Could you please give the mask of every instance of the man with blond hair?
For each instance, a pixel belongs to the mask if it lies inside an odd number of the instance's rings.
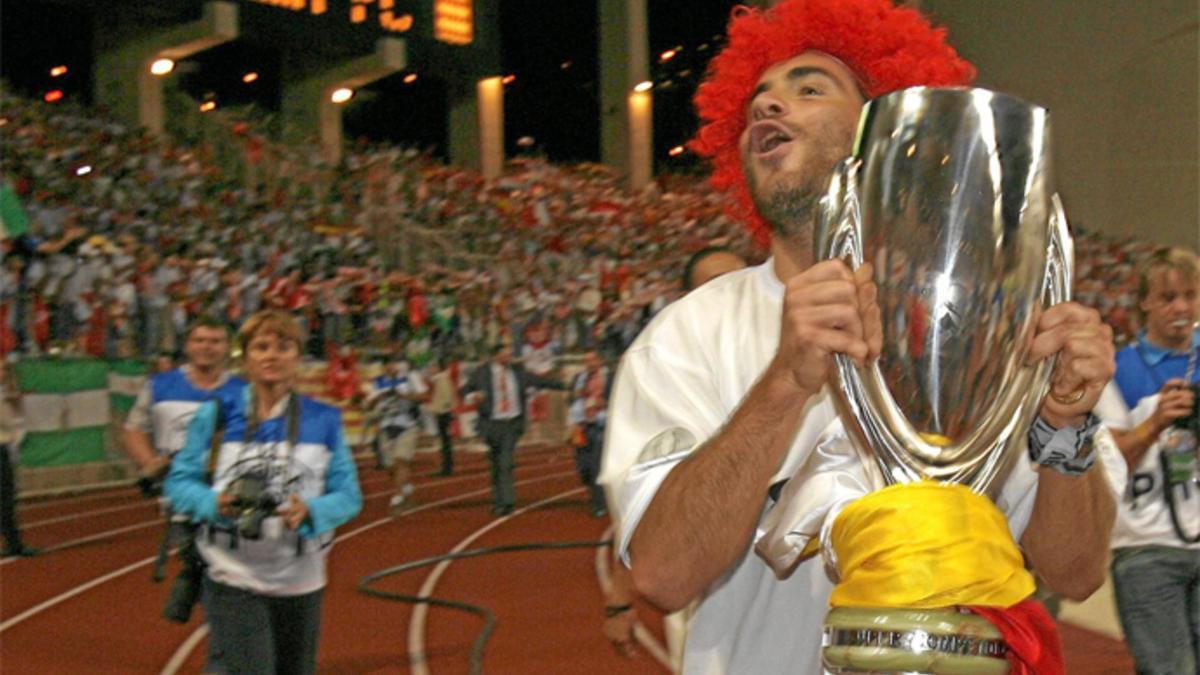
[[[1198,432],[1196,391],[1200,386],[1200,334],[1196,330],[1200,292],[1200,274],[1195,253],[1179,248],[1159,250],[1138,266],[1137,308],[1143,327],[1135,341],[1116,353],[1117,374],[1107,388],[1096,411],[1110,429],[1128,467],[1129,478],[1118,501],[1116,523],[1113,530],[1111,568],[1119,616],[1139,674],[1195,673],[1200,663],[1200,496],[1197,492],[1196,450],[1173,452],[1169,431],[1179,425]]]

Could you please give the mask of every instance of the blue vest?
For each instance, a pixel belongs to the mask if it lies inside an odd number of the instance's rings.
[[[1159,392],[1168,380],[1184,377],[1188,368],[1189,352],[1170,352],[1147,342],[1143,336],[1139,336],[1138,340],[1122,349],[1116,355],[1116,372],[1114,380],[1122,395],[1128,408],[1133,410],[1143,398]],[[1200,382],[1200,366],[1191,375],[1191,385]],[[1192,346],[1192,353],[1200,352],[1200,346],[1195,339]],[[1195,357],[1200,360],[1200,353]]]
[[[241,378],[233,376],[211,391],[194,386],[180,367],[154,376],[150,382],[151,401],[150,414],[153,426],[155,447],[162,453],[172,455],[182,448],[185,441],[188,427],[198,408],[207,401],[239,394],[248,385]]]

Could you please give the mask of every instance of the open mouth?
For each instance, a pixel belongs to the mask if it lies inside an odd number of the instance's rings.
[[[758,122],[750,129],[750,147],[752,152],[760,155],[769,154],[794,139],[784,127],[774,122]]]

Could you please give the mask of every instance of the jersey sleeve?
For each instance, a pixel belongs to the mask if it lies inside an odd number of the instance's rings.
[[[310,516],[300,527],[298,531],[301,537],[310,538],[331,530],[353,518],[361,511],[362,497],[356,469],[349,446],[345,440],[340,411],[333,410],[328,417],[330,426],[327,443],[332,455],[325,479],[325,489],[323,494],[307,501]]]
[[[153,436],[153,423],[150,410],[152,402],[152,395],[153,379],[148,379],[141,388],[133,406],[126,419],[125,428],[143,432],[149,435]]]
[[[164,487],[164,491],[175,513],[186,513],[198,522],[209,522],[216,519],[218,492],[206,481],[206,476],[213,435],[215,433],[218,402],[210,401],[199,408],[189,425],[184,446],[174,457]]]
[[[680,352],[656,348],[654,344],[644,343],[627,351],[617,375],[609,408],[600,482],[606,486],[618,527],[618,551],[627,562],[627,549],[634,530],[666,477],[675,466],[716,432],[729,414],[721,405],[713,375],[703,365],[703,359],[686,359]]]

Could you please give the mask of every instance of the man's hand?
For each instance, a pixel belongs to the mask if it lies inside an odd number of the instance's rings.
[[[145,498],[155,498],[161,495],[163,487],[163,482],[170,468],[171,462],[170,458],[159,455],[153,455],[146,463],[139,468],[136,484]]]
[[[1051,377],[1050,394],[1044,399],[1040,414],[1043,420],[1055,428],[1080,425],[1097,402],[1104,388],[1115,372],[1115,352],[1112,329],[1101,321],[1097,311],[1073,302],[1067,302],[1053,306],[1040,315],[1036,329],[1036,333],[1029,355],[1029,362],[1034,363],[1057,354],[1058,359]]]
[[[171,462],[171,458],[161,455],[155,455],[140,468],[140,475],[156,480],[161,480],[169,470]]]
[[[632,607],[627,610],[606,618],[604,622],[603,631],[605,636],[620,655],[631,657],[637,654],[634,630],[637,623],[637,613]]]
[[[1173,378],[1165,383],[1160,392],[1160,397],[1155,410],[1150,419],[1154,430],[1160,433],[1169,426],[1177,419],[1188,416],[1193,409],[1195,394],[1183,378]]]
[[[218,495],[217,504],[217,510],[219,515],[226,518],[233,518],[237,516],[237,511],[235,505],[236,498],[232,493],[224,492]]]
[[[786,285],[779,347],[771,367],[783,369],[799,390],[812,393],[818,391],[828,380],[832,353],[846,354],[861,365],[878,356],[882,345],[881,315],[876,300],[877,288],[871,280],[873,269],[868,262],[853,272],[840,260],[831,260],[816,264],[790,280]]]
[[[292,494],[287,502],[279,507],[277,511],[283,518],[284,522],[289,529],[295,531],[304,521],[308,517],[309,511],[306,503],[296,495]]]

